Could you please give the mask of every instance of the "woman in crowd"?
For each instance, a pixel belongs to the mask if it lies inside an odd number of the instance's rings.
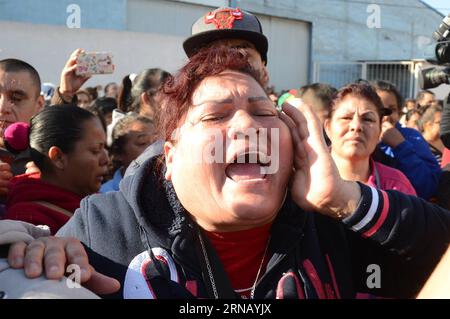
[[[140,115],[148,117],[152,119],[159,113],[159,102],[156,97],[156,94],[164,81],[171,75],[163,70],[156,68],[145,70],[136,76],[133,82],[130,93],[130,108],[126,111],[132,111]]]
[[[93,102],[92,106],[98,109],[101,113],[107,126],[111,124],[112,122],[112,114],[114,110],[118,107],[116,99],[109,97],[102,97],[97,99]]]
[[[86,90],[80,90],[76,93],[77,101],[77,106],[81,108],[85,108],[91,105],[91,104],[93,100],[91,94]]]
[[[80,204],[81,199],[88,195],[98,191],[107,169],[107,156],[105,148],[105,133],[101,124],[97,117],[88,111],[78,107],[66,106],[61,107],[53,106],[47,108],[32,118],[30,126],[24,123],[12,125],[8,132],[8,145],[18,150],[30,147],[32,160],[39,169],[40,173],[25,174],[13,178],[10,184],[6,207],[6,219],[13,219],[25,221],[38,225],[48,225],[53,235],[68,221]]]
[[[424,138],[427,142],[429,146],[430,150],[435,157],[439,164],[441,166],[442,155],[445,147],[440,137],[440,126],[442,115],[442,108],[438,106],[431,106],[426,109],[420,120],[420,127]]]
[[[418,123],[421,117],[421,115],[419,111],[414,109],[408,111],[405,116],[406,121],[405,122],[405,127],[411,128],[416,130],[419,131],[420,131],[419,125]]]
[[[402,96],[394,85],[385,81],[378,81],[373,83],[380,98],[385,108],[389,109],[393,112],[384,118],[382,124],[380,149],[388,159],[384,163],[389,163],[406,175],[416,191],[418,196],[426,199],[430,199],[436,194],[441,173],[440,167],[422,136],[417,130],[400,126],[399,119],[401,112]]]
[[[399,122],[403,127],[406,126],[407,122],[407,114],[411,111],[415,110],[416,106],[416,103],[414,99],[407,99],[406,101],[405,99],[404,105],[401,111],[402,114],[400,119]]]
[[[134,74],[123,78],[121,91],[119,97],[119,102],[118,109],[114,110],[112,114],[112,121],[107,128],[107,138],[108,146],[112,145],[112,132],[118,120],[122,118],[126,114],[131,112],[155,120],[160,111],[160,102],[157,97],[157,94],[162,84],[170,75],[170,74],[163,70],[157,68],[145,70],[136,76]]]
[[[367,84],[350,84],[339,90],[332,103],[331,109],[325,122],[325,131],[331,142],[331,153],[342,177],[347,180],[359,181],[380,189],[394,189],[412,195],[416,195],[414,188],[404,174],[398,170],[391,168],[373,160],[371,156],[376,148],[380,138],[382,117],[388,112],[384,107],[374,88]]]
[[[25,259],[25,273],[30,277],[40,276],[43,268],[43,252],[46,246],[54,248],[55,254],[45,257],[46,275],[50,278],[62,278],[65,263],[77,263],[82,268],[81,281],[102,295],[118,289],[116,297],[133,298],[353,298],[356,291],[370,292],[380,296],[412,296],[428,276],[447,247],[450,240],[450,213],[415,197],[394,191],[385,191],[341,178],[324,141],[322,127],[310,107],[295,99],[291,101],[295,106],[283,104],[283,113],[276,109],[264,91],[258,72],[251,67],[241,50],[213,48],[199,51],[164,87],[164,104],[158,124],[164,141],[164,155],[150,158],[131,176],[122,181],[121,191],[91,196],[84,200],[79,211],[59,232],[57,238],[42,238],[27,248],[25,242],[13,245],[8,255],[12,267],[22,267]],[[368,265],[377,264],[386,276],[379,288],[368,287]],[[87,251],[76,239],[64,237],[76,237],[85,244]],[[113,278],[101,277],[97,271]],[[388,274],[395,274],[391,281]]]
[[[118,121],[114,127],[112,133],[112,144],[109,149],[113,167],[114,176],[111,180],[102,185],[100,192],[119,191],[119,184],[122,179],[129,164],[141,154],[149,145],[155,141],[156,133],[153,121],[146,117],[140,116],[134,113],[130,113]]]

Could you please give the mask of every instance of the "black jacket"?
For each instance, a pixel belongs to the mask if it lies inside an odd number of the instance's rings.
[[[444,101],[444,106],[441,120],[440,131],[440,136],[445,146],[445,147],[450,149],[450,92],[449,94]]]
[[[268,250],[270,258],[265,273],[256,286],[255,298],[354,298],[357,292],[366,292],[376,296],[397,297],[413,297],[431,272],[450,241],[450,212],[417,198],[394,191],[381,191],[361,184],[362,198],[355,213],[349,218],[340,222],[313,212],[303,212],[288,196],[272,227],[270,243]],[[215,297],[211,282],[213,278],[219,298],[237,298],[237,294],[233,291],[218,257],[206,236],[202,237],[205,243],[211,272],[210,274],[198,239],[202,232],[190,218],[178,200],[171,183],[166,181],[155,167],[157,160],[152,158],[139,168],[135,174],[124,179],[120,185],[121,191],[90,196],[82,201],[80,208],[66,225],[58,232],[57,236],[72,236],[81,240],[87,248],[90,261],[97,271],[116,278],[122,283],[122,289],[112,297],[139,298],[174,298]],[[370,282],[374,282],[372,266],[380,271],[380,288],[369,289]]]

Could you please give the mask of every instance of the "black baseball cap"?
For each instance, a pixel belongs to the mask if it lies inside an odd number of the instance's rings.
[[[182,45],[188,57],[192,56],[200,49],[217,40],[226,39],[241,39],[246,40],[253,44],[260,54],[263,61],[267,62],[268,41],[262,31],[261,23],[255,15],[237,8],[223,7],[208,13],[197,20],[192,26],[192,36],[186,39]]]

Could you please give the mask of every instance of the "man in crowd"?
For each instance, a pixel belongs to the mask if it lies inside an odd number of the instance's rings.
[[[119,93],[119,89],[118,85],[114,82],[111,82],[106,85],[104,89],[104,97],[106,97],[113,98],[117,100]]]
[[[6,195],[7,189],[7,185],[9,180],[12,176],[24,173],[26,164],[29,160],[29,155],[27,151],[14,155],[9,152],[5,147],[4,134],[5,129],[10,125],[16,122],[29,122],[32,116],[39,112],[44,106],[45,102],[40,93],[41,87],[41,81],[38,73],[35,68],[26,62],[15,59],[5,59],[0,61],[0,161],[0,196]]]
[[[432,92],[428,90],[423,90],[418,93],[416,99],[416,104],[418,105],[415,107],[423,113],[427,107],[431,106],[431,105],[435,100],[435,94]]]

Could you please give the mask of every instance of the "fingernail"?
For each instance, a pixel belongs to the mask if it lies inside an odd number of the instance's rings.
[[[48,272],[49,276],[56,276],[59,272],[59,267],[57,265],[53,265],[49,267]]]
[[[39,273],[40,269],[40,268],[37,263],[33,262],[29,264],[26,268],[26,270],[27,274],[32,275]]]
[[[17,267],[21,266],[23,263],[23,258],[21,257],[15,257],[13,260],[13,265],[11,266]]]
[[[88,272],[88,269],[87,269],[83,267],[79,270],[81,271],[81,276],[85,276]]]

